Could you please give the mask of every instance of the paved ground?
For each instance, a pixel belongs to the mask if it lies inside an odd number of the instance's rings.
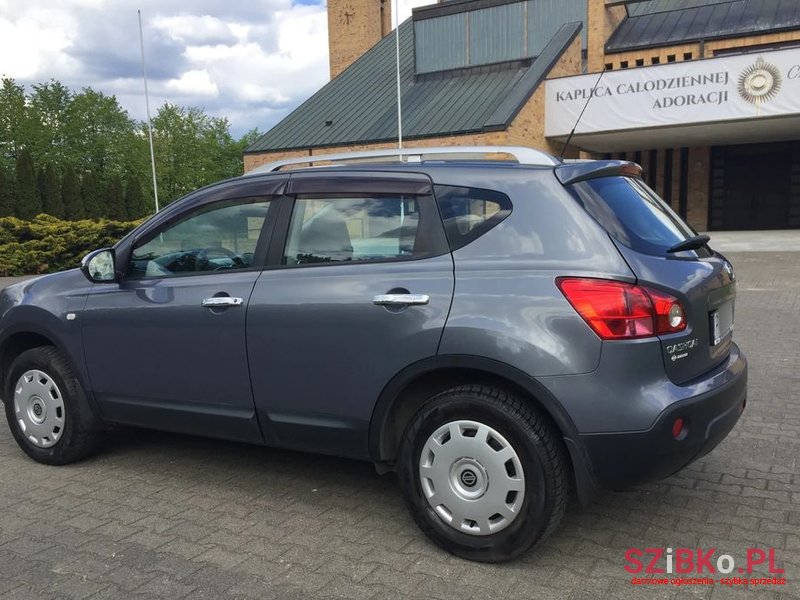
[[[750,357],[750,394],[746,413],[730,437],[713,453],[671,479],[623,493],[606,493],[587,509],[571,508],[561,529],[536,552],[512,564],[497,566],[472,564],[447,555],[428,543],[405,513],[393,476],[378,477],[369,464],[152,432],[126,431],[111,439],[97,457],[74,466],[58,468],[40,466],[23,457],[5,428],[0,428],[0,598],[297,598],[499,598],[703,598],[800,597],[800,282],[800,253],[730,253],[740,281],[736,337]],[[746,547],[775,547],[779,565],[786,570],[787,586],[759,591],[712,587],[634,587],[623,567],[625,550],[631,547],[715,548],[742,561]]]
[[[794,251],[800,251],[800,230],[778,230],[766,232],[762,231],[721,231],[709,232],[712,247],[722,253],[739,252],[772,252],[779,251],[783,252]]]

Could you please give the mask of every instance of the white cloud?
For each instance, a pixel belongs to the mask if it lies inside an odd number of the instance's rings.
[[[250,0],[246,2],[211,0],[47,0],[0,0],[0,73],[28,85],[55,79],[76,90],[89,86],[105,93],[114,94],[134,119],[145,118],[139,47],[137,7],[143,14],[151,106],[154,110],[165,102],[203,108],[212,115],[228,117],[236,135],[255,126],[265,131],[328,81],[327,22],[325,4],[293,4],[291,0]],[[398,7],[401,21],[411,15],[411,7],[428,3],[432,0],[401,0]]]
[[[167,32],[173,38],[188,44],[199,43],[206,45],[214,43],[235,42],[237,37],[232,30],[230,24],[223,21],[219,18],[209,15],[177,15],[179,16],[157,17],[152,20],[152,25]]]
[[[76,67],[61,53],[69,44],[69,36],[67,32],[71,21],[68,17],[62,20],[49,11],[33,9],[20,16],[14,16],[14,11],[0,11],[0,73],[6,76],[23,79],[34,77],[54,65],[59,71],[70,70]]]
[[[211,96],[218,96],[219,90],[216,83],[212,81],[207,70],[192,70],[184,72],[179,78],[170,80],[166,82],[167,89],[186,95]]]

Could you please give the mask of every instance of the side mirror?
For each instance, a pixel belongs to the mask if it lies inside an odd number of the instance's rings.
[[[108,248],[94,251],[85,256],[81,262],[80,268],[85,277],[90,281],[94,283],[111,283],[117,280],[115,268],[115,253],[114,249]]]

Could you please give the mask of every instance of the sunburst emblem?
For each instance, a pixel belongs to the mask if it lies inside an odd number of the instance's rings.
[[[756,62],[748,67],[741,73],[738,83],[738,90],[742,98],[751,103],[758,105],[764,102],[767,102],[776,96],[780,89],[782,81],[780,73],[777,67],[772,64],[767,62],[760,56]]]

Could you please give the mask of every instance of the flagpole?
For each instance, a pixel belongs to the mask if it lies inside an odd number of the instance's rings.
[[[151,119],[148,90],[147,77],[145,59],[143,35],[141,10],[137,10],[138,14],[142,67],[148,127],[149,144],[155,205],[155,211],[159,213],[159,206],[157,186],[155,161],[154,154],[153,137]]]
[[[397,99],[398,142],[398,150],[401,151],[403,147],[402,128],[401,90],[400,61],[399,16],[399,0],[393,0],[395,17],[395,31],[396,53],[396,77]],[[402,162],[402,152],[399,152],[399,158]]]

